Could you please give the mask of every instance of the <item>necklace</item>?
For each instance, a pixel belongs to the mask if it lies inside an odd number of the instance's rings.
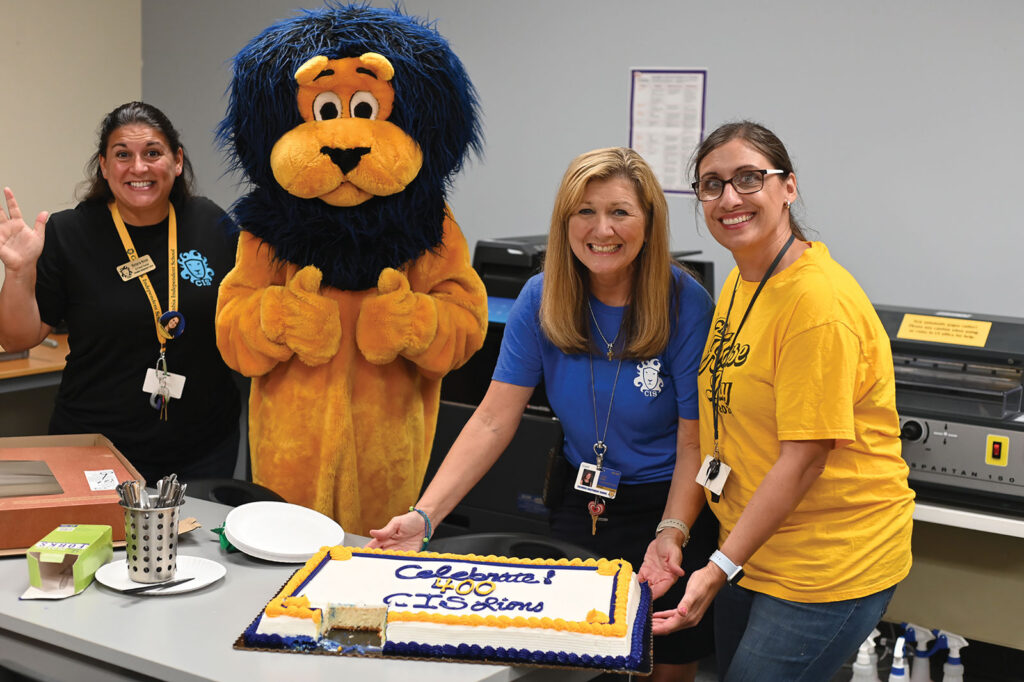
[[[593,356],[588,354],[590,368],[590,372],[595,429],[595,442],[593,448],[596,458],[596,464],[599,469],[602,468],[604,456],[607,450],[605,439],[609,425],[613,402],[623,358],[620,357],[613,382],[611,391],[603,434],[598,432],[598,421],[596,399],[596,390],[593,367]]]
[[[598,433],[598,422],[596,400],[596,388],[593,369],[593,355],[588,353],[591,380],[592,396],[592,401],[594,412],[595,434],[596,439],[593,448],[596,459],[596,465],[599,472],[602,470],[604,457],[607,451],[605,440],[610,420],[615,391],[623,359],[620,357],[613,382],[603,434]],[[587,508],[592,520],[592,535],[596,535],[597,526],[599,518],[605,509],[605,501],[599,496],[595,495],[593,499],[588,502]]]
[[[617,340],[618,335],[621,330],[621,323],[614,338],[609,342],[602,331],[591,306],[588,295],[587,304],[590,315],[594,322],[596,328],[602,340],[606,346],[606,357],[610,362],[614,356],[614,345]]]

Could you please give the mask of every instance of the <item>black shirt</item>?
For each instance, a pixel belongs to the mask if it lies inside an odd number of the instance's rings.
[[[138,469],[174,471],[174,464],[199,460],[235,430],[240,409],[238,390],[216,347],[214,319],[219,282],[233,265],[236,237],[229,235],[229,224],[222,210],[206,198],[195,198],[176,208],[179,279],[178,309],[185,317],[184,333],[166,343],[167,370],[186,377],[182,398],[170,400],[166,422],[150,404],[150,394],[142,390],[147,368],[155,367],[160,351],[149,301],[139,280],[122,281],[116,268],[129,260],[105,203],[92,201],[50,216],[46,229],[44,248],[37,265],[36,297],[43,322],[52,326],[66,321],[70,349],[50,425],[51,433],[99,433],[107,436]],[[167,311],[167,219],[154,226],[126,226],[138,254],[151,256],[157,269],[148,273],[163,310]]]

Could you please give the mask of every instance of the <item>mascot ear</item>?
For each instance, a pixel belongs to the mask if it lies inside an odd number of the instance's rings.
[[[307,85],[313,82],[327,66],[329,61],[327,56],[319,55],[306,61],[295,73],[295,79],[299,85]]]
[[[388,59],[380,54],[372,52],[367,52],[359,57],[359,61],[364,65],[369,68],[382,80],[389,81],[393,78],[394,72],[394,68]]]

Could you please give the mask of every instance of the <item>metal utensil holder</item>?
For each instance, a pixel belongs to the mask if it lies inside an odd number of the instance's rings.
[[[158,583],[172,579],[176,571],[178,532],[178,522],[180,505],[160,508],[136,508],[121,505],[124,510],[126,545],[126,561],[128,576],[132,581],[142,583]]]

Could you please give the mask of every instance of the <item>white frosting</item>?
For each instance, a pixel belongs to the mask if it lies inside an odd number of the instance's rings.
[[[284,637],[296,637],[303,636],[316,639],[322,636],[321,627],[306,618],[298,618],[290,616],[278,616],[270,619],[264,613],[257,626],[256,633],[260,635],[278,635]]]
[[[630,573],[624,635],[575,632],[564,623],[586,624],[591,611],[601,612],[607,620],[615,617],[613,599],[619,571],[602,576],[594,566],[537,565],[473,561],[457,558],[360,554],[356,549],[349,560],[329,560],[292,596],[307,596],[311,608],[322,609],[323,623],[318,626],[308,619],[285,616],[262,616],[256,633],[320,638],[332,627],[328,616],[331,605],[344,604],[388,605],[387,641],[437,645],[473,645],[608,656],[627,656],[631,652],[632,628],[639,602],[639,588],[635,574]],[[535,619],[528,628],[501,623],[483,624],[473,616]],[[397,613],[417,614],[413,620],[395,619]],[[444,622],[436,622],[436,615],[452,616]]]
[[[595,567],[539,566],[516,564],[487,564],[476,562],[401,556],[355,555],[347,561],[329,561],[300,592],[314,605],[338,603],[387,604],[390,611],[438,613],[457,615],[510,616],[561,618],[567,621],[585,621],[588,612],[594,608],[609,614],[616,575],[599,575]],[[476,577],[495,573],[498,580],[478,580],[460,577],[460,573]]]

